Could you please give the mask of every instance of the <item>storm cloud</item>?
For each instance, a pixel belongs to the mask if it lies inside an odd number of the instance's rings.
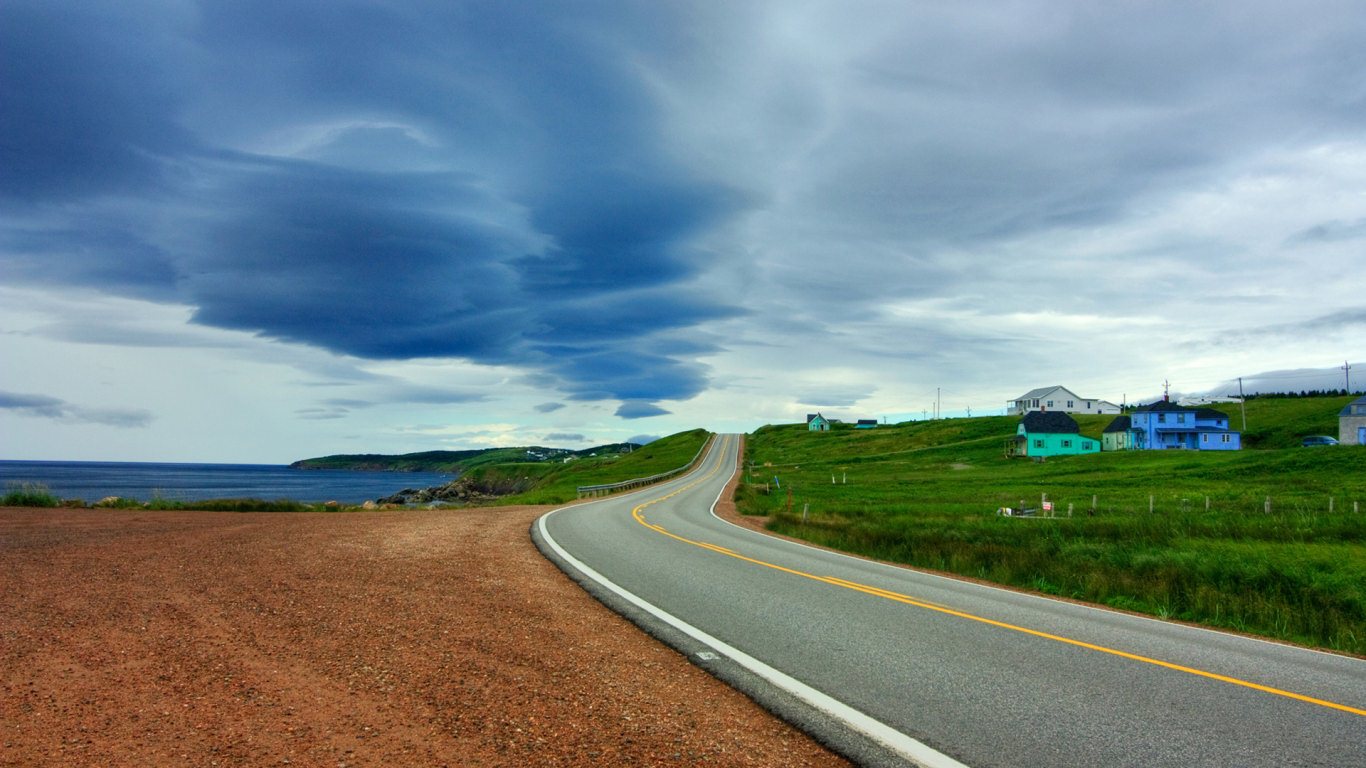
[[[193,306],[193,321],[376,360],[451,357],[543,370],[567,393],[580,398],[687,399],[707,386],[704,369],[687,358],[653,355],[651,375],[641,376],[642,364],[598,368],[582,361],[632,358],[707,320],[737,313],[688,283],[716,257],[694,247],[693,239],[744,209],[743,195],[678,164],[660,140],[660,118],[627,55],[668,25],[664,9],[613,21],[591,14],[562,19],[530,6],[418,4],[411,13],[359,4],[325,10],[271,3],[163,7],[154,3],[88,10],[20,3],[6,6],[4,29],[4,135],[6,223],[1,234],[8,274],[28,283],[82,287]]]

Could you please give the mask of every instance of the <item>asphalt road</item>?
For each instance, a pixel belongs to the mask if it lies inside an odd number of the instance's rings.
[[[542,518],[532,530],[543,550],[595,594],[652,633],[858,762],[871,765],[1066,766],[1366,766],[1366,661],[1138,617],[878,564],[795,544],[723,522],[710,511],[737,463],[738,435],[721,435],[696,473],[639,492],[558,510]]]

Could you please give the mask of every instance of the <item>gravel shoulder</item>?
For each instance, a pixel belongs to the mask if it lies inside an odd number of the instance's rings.
[[[198,766],[289,765],[577,766],[604,765],[833,766],[848,764],[598,604],[538,553],[527,536],[530,523],[548,508],[504,508],[316,514],[0,509],[0,766],[181,764]]]

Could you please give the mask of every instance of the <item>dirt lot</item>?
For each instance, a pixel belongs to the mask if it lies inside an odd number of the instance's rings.
[[[471,510],[312,514],[0,509],[0,765],[582,766],[611,765],[825,766],[845,763],[600,606],[539,555],[526,535],[536,507]]]

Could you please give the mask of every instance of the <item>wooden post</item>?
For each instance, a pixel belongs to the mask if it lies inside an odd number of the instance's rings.
[[[1264,511],[1266,514],[1270,514],[1272,510],[1272,501],[1270,496],[1267,496],[1264,503]]]
[[[1210,498],[1207,494],[1205,497],[1205,510],[1207,513],[1210,509]]]
[[[1149,506],[1149,510],[1150,514],[1154,512],[1154,496],[1150,493]]]

